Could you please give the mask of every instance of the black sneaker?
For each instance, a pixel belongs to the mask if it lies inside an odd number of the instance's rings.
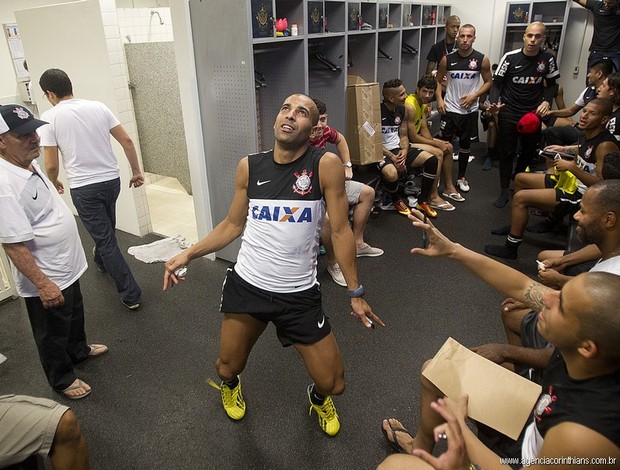
[[[97,258],[96,251],[96,246],[93,246],[92,252],[93,256],[93,261],[95,264],[97,268],[101,273],[105,273],[107,272],[103,263],[98,262],[96,258]]]
[[[488,171],[492,169],[492,161],[491,157],[487,155],[484,160],[482,167],[483,172],[484,171]]]
[[[503,188],[498,198],[494,201],[493,205],[498,208],[502,208],[505,207],[509,200],[508,190]]]
[[[517,259],[518,248],[516,247],[513,248],[506,245],[485,245],[484,251],[488,254],[497,257],[507,259]]]

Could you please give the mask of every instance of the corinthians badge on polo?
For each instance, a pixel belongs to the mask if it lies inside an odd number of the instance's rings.
[[[294,174],[297,179],[294,184],[292,188],[294,192],[303,196],[309,194],[312,190],[312,180],[313,172],[308,173],[306,169],[304,169],[301,174],[295,172]]]

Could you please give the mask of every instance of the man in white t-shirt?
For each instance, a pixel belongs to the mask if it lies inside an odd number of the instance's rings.
[[[30,111],[19,105],[0,106],[0,212],[2,216],[0,224],[0,242],[12,263],[12,271],[19,295],[24,298],[40,359],[48,381],[54,389],[69,399],[79,399],[89,395],[91,387],[76,377],[73,365],[86,359],[104,354],[109,349],[104,345],[87,343],[84,328],[84,313],[79,278],[88,268],[74,217],[43,173],[35,160],[39,155],[39,138],[35,130],[46,123],[34,118]]]
[[[49,123],[38,130],[44,148],[46,173],[60,194],[64,192],[64,185],[58,180],[59,160],[58,151],[60,150],[69,183],[72,200],[83,223],[95,242],[94,260],[100,271],[109,273],[115,282],[122,303],[131,310],[139,308],[141,299],[141,290],[122,255],[115,236],[116,214],[116,201],[120,192],[120,175],[116,158],[110,143],[110,134],[120,143],[131,166],[132,174],[129,187],[138,187],[144,184],[144,176],[140,168],[136,149],[130,137],[111,111],[101,102],[73,98],[72,84],[67,74],[60,69],[48,69],[42,75],[39,82],[45,96],[54,107],[40,116]]]

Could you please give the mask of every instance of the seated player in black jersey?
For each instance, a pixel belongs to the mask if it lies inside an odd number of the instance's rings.
[[[561,158],[553,161],[558,172],[570,171],[576,178],[576,185],[571,188],[556,188],[557,181],[553,179],[551,174],[519,173],[515,179],[515,191],[512,203],[510,225],[491,230],[494,235],[507,235],[505,245],[485,245],[485,252],[491,255],[508,259],[516,259],[523,235],[529,219],[529,208],[533,207],[552,213],[559,203],[578,204],[586,188],[601,179],[602,160],[605,155],[618,150],[618,145],[615,139],[605,128],[611,114],[612,106],[609,100],[596,98],[585,106],[580,119],[580,127],[583,131],[585,140],[579,145],[565,147],[557,146],[546,147],[550,150],[571,154],[578,158],[571,160]]]
[[[428,248],[414,248],[411,253],[434,257],[447,257],[457,261],[498,291],[526,303],[539,312],[538,332],[556,347],[543,379],[543,389],[530,422],[526,425],[520,455],[507,456],[526,462],[527,468],[572,468],[566,458],[589,460],[591,469],[602,463],[620,464],[620,375],[620,316],[617,306],[617,293],[620,289],[620,276],[602,272],[582,274],[567,283],[561,291],[549,289],[516,270],[450,241],[430,223],[422,223],[422,213],[415,212],[410,217],[416,227],[425,230],[429,243]],[[418,431],[412,436],[397,419],[385,419],[382,424],[388,438],[404,455],[391,455],[378,468],[382,470],[428,468],[424,462],[437,469],[452,470],[512,468],[500,462],[500,456],[481,442],[467,424],[467,397],[443,398],[443,394],[429,381],[421,376],[422,389]],[[447,437],[448,451],[437,458],[429,455],[441,437]],[[547,458],[552,459],[547,465],[541,460]],[[497,400],[504,399],[498,392]],[[593,458],[604,459],[594,463]]]
[[[431,153],[411,146],[409,140],[407,123],[408,119],[405,104],[407,97],[407,91],[400,79],[392,79],[385,82],[383,86],[383,100],[381,104],[383,160],[377,164],[386,192],[392,197],[394,208],[400,213],[406,216],[410,213],[409,209],[397,193],[399,179],[404,177],[415,168],[422,167],[422,176],[421,191],[417,200],[416,207],[425,212],[428,216],[433,218],[437,217],[437,212],[431,205],[431,198],[433,189],[437,192],[435,183],[439,163],[437,157]]]
[[[609,99],[612,102],[613,108],[612,114],[607,124],[607,128],[612,135],[614,135],[620,142],[620,72],[614,72],[608,76],[598,88],[597,91],[597,97]]]
[[[591,67],[587,75],[587,79],[588,85],[570,107],[556,110],[550,110],[542,116],[543,121],[547,127],[544,131],[544,138],[547,145],[571,145],[576,143],[582,133],[574,121],[570,118],[579,112],[588,102],[597,97],[597,90],[602,84],[609,74],[613,73],[613,63],[609,58],[598,62]]]

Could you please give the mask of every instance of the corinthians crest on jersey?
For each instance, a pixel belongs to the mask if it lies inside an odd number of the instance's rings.
[[[305,168],[301,173],[295,172],[294,174],[297,179],[296,180],[292,187],[293,191],[294,192],[303,196],[304,196],[312,192],[313,187],[312,184],[312,180],[313,172],[308,173]]]
[[[540,396],[538,401],[534,409],[534,415],[537,422],[540,422],[543,416],[551,413],[552,409],[551,405],[557,401],[557,396],[553,392],[553,386],[550,385],[549,388],[548,393],[544,393]]]
[[[474,70],[476,70],[478,66],[478,59],[476,58],[471,58],[468,65],[469,69]]]

